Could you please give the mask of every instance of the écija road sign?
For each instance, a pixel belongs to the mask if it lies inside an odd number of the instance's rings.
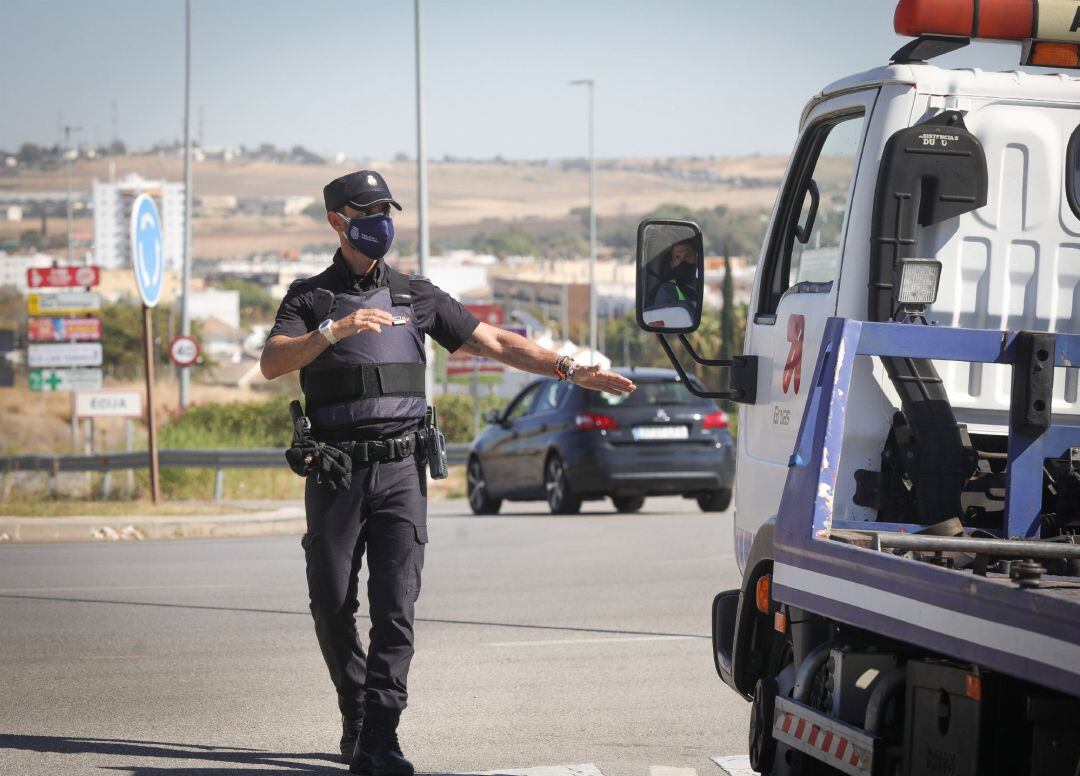
[[[173,364],[178,367],[188,367],[194,364],[197,360],[200,354],[200,347],[197,341],[191,337],[183,335],[179,335],[173,339],[169,347],[169,357]]]
[[[100,366],[103,362],[103,349],[101,343],[64,343],[60,344],[30,344],[27,348],[27,358],[28,366],[32,368],[61,367],[91,367]]]
[[[79,390],[100,390],[103,383],[103,372],[99,367],[89,369],[33,369],[29,371],[29,386],[31,391],[42,392],[67,392]]]
[[[79,391],[74,394],[74,408],[75,416],[79,418],[122,417],[143,417],[143,406],[142,395],[139,391],[123,390],[108,390],[96,391]]]
[[[28,319],[27,324],[28,341],[33,342],[53,342],[98,341],[102,339],[102,323],[100,319],[95,317],[72,318],[50,317],[37,317]]]
[[[27,283],[30,288],[49,287],[87,287],[98,286],[100,279],[99,268],[92,266],[75,267],[28,268],[27,273]]]
[[[130,231],[130,236],[132,251],[132,259],[137,287],[143,302],[147,307],[154,307],[160,299],[164,276],[164,262],[161,223],[155,203],[147,194],[139,194],[132,204]]]
[[[59,293],[31,293],[27,295],[27,313],[32,316],[45,315],[76,315],[96,312],[101,310],[101,296],[95,292],[61,292]]]

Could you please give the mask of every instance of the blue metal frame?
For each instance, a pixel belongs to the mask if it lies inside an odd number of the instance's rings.
[[[881,531],[916,531],[926,526],[860,521],[834,522],[834,497],[846,422],[846,409],[857,356],[900,356],[1013,365],[1015,333],[887,323],[873,323],[831,318],[827,323],[778,513],[774,537],[775,560],[778,566],[773,595],[779,601],[872,631],[1080,695],[1080,615],[1076,602],[1062,597],[1039,595],[993,579],[959,572],[828,539],[834,527]],[[886,609],[873,609],[841,601],[819,585],[816,593],[789,574],[787,585],[782,565],[823,580],[850,583],[895,601],[920,602],[937,612],[955,612],[957,617],[976,618],[1065,643],[1071,657],[1066,666],[963,638],[925,618]],[[1044,458],[1061,456],[1071,446],[1080,445],[1080,417],[1058,418],[1041,434],[1010,428],[1005,521],[1000,535],[1032,538],[1038,535]],[[1080,365],[1080,335],[1056,334],[1054,366],[1072,368]]]

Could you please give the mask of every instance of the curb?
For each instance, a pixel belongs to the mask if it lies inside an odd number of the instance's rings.
[[[119,517],[84,516],[41,518],[0,517],[0,543],[130,541],[159,539],[223,538],[303,534],[307,527],[303,508],[289,507],[270,511],[184,517],[133,516]]]

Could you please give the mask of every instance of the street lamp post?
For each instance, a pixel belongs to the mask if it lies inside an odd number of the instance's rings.
[[[82,127],[66,125],[62,128],[64,132],[64,155],[66,162],[67,173],[66,178],[66,196],[67,262],[69,266],[73,263],[73,247],[72,243],[73,223],[72,196],[72,170],[73,162],[70,144],[71,132],[80,131]]]
[[[189,303],[191,268],[191,255],[193,203],[191,160],[190,74],[191,52],[191,0],[185,0],[185,75],[184,98],[184,191],[185,197],[182,259],[181,298],[181,333],[185,336],[190,336],[191,330]],[[179,403],[181,408],[185,408],[189,401],[190,367],[181,367],[179,378]]]
[[[418,274],[424,276],[429,250],[429,240],[427,210],[428,203],[427,190],[427,180],[424,95],[423,82],[422,33],[422,15],[421,0],[415,0],[415,31],[417,154],[418,212]]]
[[[589,267],[589,338],[590,360],[595,362],[597,351],[597,311],[595,277],[596,253],[596,205],[595,174],[594,112],[594,81],[590,79],[581,79],[569,82],[572,86],[583,85],[588,87],[588,125],[589,169],[589,234],[590,244]]]

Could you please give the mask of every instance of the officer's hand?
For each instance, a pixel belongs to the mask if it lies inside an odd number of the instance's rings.
[[[612,372],[603,370],[598,366],[578,366],[574,372],[572,381],[577,385],[587,389],[605,392],[617,396],[637,390],[635,384],[627,378]]]
[[[383,310],[366,308],[357,310],[349,315],[334,322],[331,328],[333,334],[336,338],[342,339],[361,332],[382,332],[382,326],[393,326],[393,316]]]

